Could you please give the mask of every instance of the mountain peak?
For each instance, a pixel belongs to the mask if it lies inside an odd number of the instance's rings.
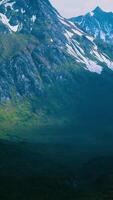
[[[113,35],[113,12],[105,10],[104,9],[97,6],[94,10],[89,12],[82,16],[74,18],[71,20],[76,24],[77,24],[86,32],[93,36],[97,39],[102,41],[108,44],[112,44],[113,46],[113,39],[112,41]]]
[[[93,12],[97,13],[102,12],[103,12],[103,8],[102,10],[98,5],[94,10]]]

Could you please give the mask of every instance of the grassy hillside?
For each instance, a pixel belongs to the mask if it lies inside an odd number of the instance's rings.
[[[113,85],[112,76],[108,70],[107,75],[103,73],[101,76],[87,72],[73,69],[69,68],[71,69],[64,71],[63,78],[59,80],[54,80],[51,85],[45,83],[44,86],[45,89],[43,94],[39,97],[33,96],[28,100],[26,97],[20,99],[15,96],[13,92],[12,99],[5,102],[0,105],[0,138],[9,135],[15,135],[18,139],[18,137],[26,137],[26,133],[24,136],[20,135],[23,133],[30,132],[30,130],[39,130],[45,127],[61,127],[74,126],[78,131],[78,126],[81,132],[83,130],[79,127],[85,127],[86,131],[95,128],[95,134],[98,134],[99,131],[104,134],[111,134],[112,129],[112,125],[113,113],[112,114],[113,106],[112,101],[113,97],[112,90]],[[65,79],[65,73],[67,74]]]
[[[11,33],[13,34],[0,35],[0,62],[3,62],[3,60],[6,60],[11,58],[18,54],[20,52],[24,50],[28,45],[29,44],[32,42],[32,44],[37,43],[36,39],[32,36],[20,33]]]

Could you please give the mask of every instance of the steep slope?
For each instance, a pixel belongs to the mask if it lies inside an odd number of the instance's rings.
[[[44,84],[45,82],[51,84],[52,80],[58,79],[62,79],[63,74],[57,74],[58,67],[62,65],[69,65],[74,63],[75,67],[82,67],[92,72],[97,72],[95,73],[101,74],[104,65],[109,68],[113,70],[113,64],[112,59],[110,60],[108,56],[103,54],[98,48],[94,42],[94,38],[90,36],[81,30],[76,26],[60,16],[54,8],[50,5],[49,1],[34,0],[31,2],[30,0],[24,1],[25,0],[17,1],[8,0],[4,1],[1,1],[0,5],[1,27],[1,34],[0,38],[1,42],[1,48],[0,46],[1,55],[0,59],[1,63],[1,67],[0,71],[1,76],[0,89],[0,99],[7,99],[11,98],[12,92],[14,90],[19,97],[25,95],[29,96],[33,94],[40,95],[40,93],[43,93]]]

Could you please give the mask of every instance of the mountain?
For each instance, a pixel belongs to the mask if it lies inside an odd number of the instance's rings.
[[[102,43],[86,32],[79,26],[62,17],[52,6],[48,0],[0,0],[0,194],[1,200],[32,200],[45,200],[70,200],[75,199],[79,200],[84,199],[96,200],[105,199],[113,199],[113,191],[111,186],[113,186],[113,85],[113,57],[112,50],[107,45]]]
[[[111,44],[113,45],[113,40],[112,42],[113,36],[113,12],[107,12],[103,10],[99,7],[97,7],[92,11],[90,12],[85,15],[80,16],[71,18],[70,20],[76,24],[77,24],[85,31],[93,36],[97,39],[101,41],[106,43]]]
[[[20,126],[29,130],[29,128],[39,126],[63,124],[76,123],[80,124],[89,118],[94,122],[93,118],[98,110],[98,115],[101,120],[100,125],[103,121],[103,110],[106,114],[105,119],[111,117],[112,103],[111,105],[112,95],[111,91],[113,83],[113,57],[110,50],[105,51],[104,47],[95,42],[95,37],[87,33],[78,26],[61,16],[52,6],[48,0],[2,0],[0,3],[0,80],[0,99],[1,103],[0,110],[0,126],[3,133],[7,130],[11,129],[12,133],[12,126],[15,134],[17,131],[17,127]],[[95,98],[95,104],[92,103]],[[87,115],[87,110],[89,111]]]
[[[37,95],[43,92],[44,82],[48,82],[50,84],[54,78],[61,79],[63,74],[58,75],[55,71],[55,66],[59,66],[72,63],[74,62],[75,67],[80,66],[92,72],[101,73],[102,71],[102,65],[104,64],[113,70],[113,65],[112,60],[106,55],[104,55],[94,42],[94,38],[85,33],[72,23],[65,19],[60,16],[54,8],[50,5],[49,1],[34,0],[31,2],[30,0],[24,1],[25,0],[18,1],[4,0],[6,1],[1,1],[0,5],[1,27],[0,32],[1,48],[0,46],[1,58],[0,57],[1,66],[0,99],[6,99],[11,98],[12,88],[14,88],[16,92],[19,96],[25,95],[29,95],[32,93]]]

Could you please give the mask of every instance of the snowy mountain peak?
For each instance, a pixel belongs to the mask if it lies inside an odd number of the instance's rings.
[[[109,44],[113,44],[113,14],[112,12],[108,12],[104,11],[99,7],[96,7],[94,10],[87,14],[82,16],[71,18],[70,20],[76,24],[77,24],[86,32],[90,34],[96,38],[94,39],[96,39]]]
[[[0,83],[1,96],[0,98],[9,97],[10,89],[15,86],[18,95],[22,95],[26,94],[28,95],[32,93],[38,94],[42,92],[45,82],[51,85],[51,84],[55,79],[60,80],[64,78],[65,80],[65,71],[62,66],[71,66],[73,63],[73,66],[85,71],[96,73],[100,75],[104,71],[109,71],[113,70],[113,59],[95,42],[95,34],[93,35],[89,30],[94,30],[96,36],[101,29],[101,27],[103,20],[98,19],[98,23],[94,19],[93,12],[86,16],[79,17],[77,23],[75,23],[64,18],[52,7],[48,0],[7,0],[2,0],[0,6],[0,28],[1,44],[0,49],[1,55],[0,60],[1,64],[0,73],[0,78],[2,79],[2,83]],[[83,30],[82,23],[83,21],[87,28]],[[6,92],[4,89],[4,84],[7,85]],[[104,25],[108,31],[108,26]],[[105,36],[102,31],[101,36]],[[96,29],[96,33],[95,30],[94,25],[95,25]],[[6,74],[3,77],[2,74]],[[80,25],[82,28],[81,30]]]
[[[101,14],[104,12],[100,7],[96,7],[96,8],[85,15],[93,17],[94,15]]]

